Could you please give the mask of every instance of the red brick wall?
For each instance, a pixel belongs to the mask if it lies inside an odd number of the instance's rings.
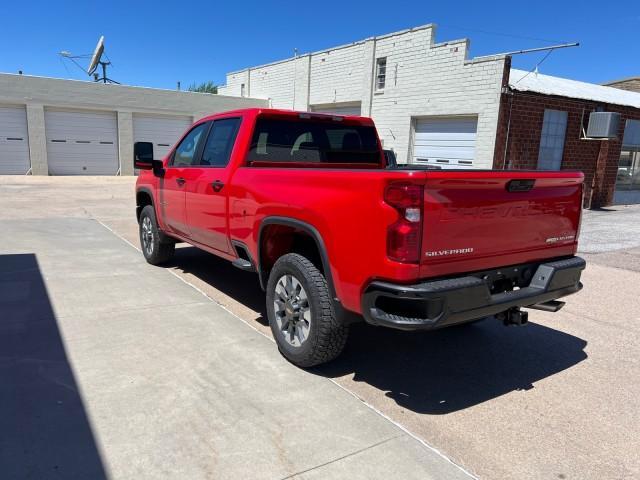
[[[640,109],[526,92],[511,91],[502,95],[501,110],[504,114],[500,115],[494,160],[494,168],[504,169],[506,157],[506,168],[523,169],[536,169],[544,114],[545,109],[563,110],[568,112],[562,168],[581,170],[585,175],[585,206],[598,207],[608,205],[612,202],[625,123],[627,119],[640,120]],[[589,113],[598,107],[603,107],[605,111],[617,112],[622,114],[618,135],[618,139],[601,141],[581,139],[581,118],[584,109],[585,128],[588,121]],[[600,163],[598,160],[600,154],[602,155]],[[591,186],[595,186],[592,195]]]

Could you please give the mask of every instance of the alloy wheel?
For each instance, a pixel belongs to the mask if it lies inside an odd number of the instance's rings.
[[[312,319],[309,301],[306,291],[300,282],[292,274],[285,274],[276,283],[274,300],[273,305],[275,313],[275,318],[278,329],[284,340],[290,345],[294,347],[299,347],[308,339]]]
[[[154,246],[154,234],[152,225],[151,220],[148,216],[145,216],[142,221],[142,227],[141,237],[144,251],[148,256],[152,255]]]

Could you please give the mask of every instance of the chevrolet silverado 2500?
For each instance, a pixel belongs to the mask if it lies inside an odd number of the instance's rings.
[[[162,264],[172,257],[176,242],[185,242],[228,260],[240,269],[255,272],[266,295],[266,309],[272,333],[283,356],[298,366],[309,367],[334,359],[344,347],[350,322],[363,318],[370,324],[407,330],[440,328],[494,316],[509,324],[526,324],[526,307],[555,312],[564,304],[557,299],[581,290],[580,276],[586,262],[575,255],[580,225],[583,175],[575,171],[545,171],[427,170],[417,166],[389,167],[371,119],[269,109],[247,109],[212,115],[196,122],[162,161],[153,158],[153,144],[140,142],[134,146],[134,164],[140,171],[136,187],[137,211],[142,251],[149,264]]]

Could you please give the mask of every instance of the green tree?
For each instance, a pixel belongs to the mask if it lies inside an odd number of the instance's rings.
[[[199,84],[194,83],[189,86],[187,90],[194,92],[217,94],[218,86],[211,81],[207,81]]]

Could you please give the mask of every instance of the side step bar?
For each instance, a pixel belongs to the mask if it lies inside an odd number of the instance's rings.
[[[530,309],[534,309],[549,312],[556,312],[560,310],[567,303],[565,302],[555,300],[551,300],[546,302],[524,307]]]
[[[233,266],[242,270],[251,272],[255,272],[255,270],[253,264],[249,261],[245,259],[240,258],[236,258],[232,263]]]

